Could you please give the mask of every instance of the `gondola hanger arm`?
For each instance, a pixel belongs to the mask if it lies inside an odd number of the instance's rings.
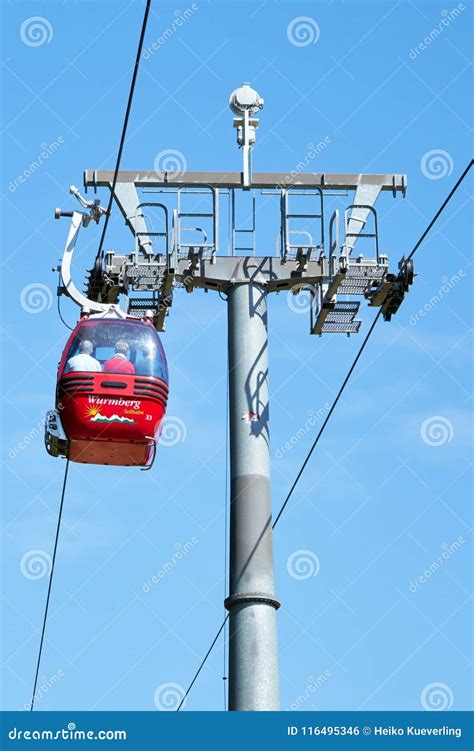
[[[81,226],[87,227],[91,220],[98,224],[101,216],[107,211],[100,204],[99,200],[88,201],[82,197],[75,186],[71,186],[70,191],[87,211],[85,212],[78,211],[66,212],[56,209],[54,217],[58,219],[64,216],[71,217],[71,222],[61,263],[59,268],[62,286],[60,293],[66,294],[85,312],[109,312],[125,318],[127,314],[118,306],[92,300],[78,290],[72,279],[72,260]]]

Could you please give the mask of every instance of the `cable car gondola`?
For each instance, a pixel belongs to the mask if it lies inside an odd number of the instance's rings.
[[[53,456],[66,455],[71,461],[92,464],[128,466],[145,466],[153,463],[156,449],[156,438],[165,413],[168,395],[168,374],[165,354],[159,337],[150,319],[122,317],[112,310],[108,313],[84,314],[70,335],[59,365],[56,392],[56,408],[47,413],[45,439],[47,451]]]

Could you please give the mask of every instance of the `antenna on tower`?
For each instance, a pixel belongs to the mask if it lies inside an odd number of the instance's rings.
[[[247,83],[243,83],[242,86],[233,91],[229,100],[229,105],[234,114],[242,116],[233,119],[233,125],[237,130],[237,143],[243,150],[243,158],[242,185],[247,188],[251,186],[252,174],[251,153],[256,140],[256,130],[259,124],[259,119],[251,117],[264,107],[264,101],[254,89]]]

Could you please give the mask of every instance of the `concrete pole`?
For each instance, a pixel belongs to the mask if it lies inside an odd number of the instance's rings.
[[[267,332],[267,298],[265,288],[259,284],[233,284],[228,295],[229,409],[231,488],[229,594],[225,604],[230,613],[229,622],[229,710],[279,710],[279,680],[275,610],[280,606],[274,592],[274,575],[272,543],[269,442],[268,341]]]

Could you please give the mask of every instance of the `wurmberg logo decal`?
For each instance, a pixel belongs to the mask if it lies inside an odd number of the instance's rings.
[[[121,397],[116,399],[112,398],[103,397],[89,396],[88,399],[89,403],[94,404],[100,404],[114,406],[123,406],[130,407],[136,410],[140,408],[141,404],[141,400],[135,400],[125,399]]]
[[[126,417],[117,415],[115,414],[109,417],[98,413],[93,416],[90,419],[95,422],[110,423],[114,422],[121,423],[134,424],[134,420]]]

